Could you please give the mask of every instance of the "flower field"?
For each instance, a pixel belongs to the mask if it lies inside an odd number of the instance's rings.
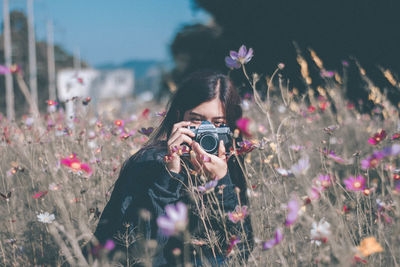
[[[377,88],[359,66],[360,71],[375,107],[370,113],[360,113],[344,96],[345,78],[342,71],[327,71],[320,64],[324,85],[311,89],[305,60],[299,55],[299,62],[305,82],[310,88],[304,95],[287,89],[276,74],[285,67],[281,63],[269,80],[265,99],[261,98],[255,87],[262,79],[256,75],[247,74],[245,66],[251,61],[253,50],[242,49],[226,58],[227,65],[235,71],[243,71],[253,89],[253,94],[247,94],[242,101],[244,117],[236,123],[245,138],[231,154],[245,154],[245,174],[248,186],[247,195],[251,203],[224,215],[231,222],[240,224],[244,217],[251,216],[255,244],[246,266],[305,266],[318,265],[341,266],[398,266],[400,262],[400,127],[398,107],[392,105],[383,94],[383,88]],[[95,116],[89,99],[74,99],[77,109],[76,117],[69,122],[60,104],[48,100],[48,112],[38,118],[28,115],[12,123],[0,117],[0,213],[0,266],[105,266],[109,263],[105,255],[115,247],[111,242],[96,248],[89,264],[80,251],[90,239],[124,161],[137,151],[148,139],[153,127],[157,127],[164,114],[165,106],[152,103],[135,103],[136,111],[115,110],[104,116]],[[245,241],[231,237],[229,247],[230,266],[244,265],[234,258],[237,244]],[[172,229],[168,216],[159,218],[161,228],[165,224],[170,235],[185,228],[185,223],[179,222],[179,227]],[[216,183],[208,182],[196,189],[199,194],[217,194]],[[172,217],[177,211],[187,212],[181,203],[176,208],[168,207]],[[123,265],[130,265],[141,259],[127,258]],[[154,243],[150,241],[145,245],[150,251]],[[150,257],[143,262],[150,265]],[[314,54],[314,60],[323,62]]]

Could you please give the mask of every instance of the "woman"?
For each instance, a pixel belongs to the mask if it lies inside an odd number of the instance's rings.
[[[246,190],[246,182],[242,171],[243,161],[242,157],[231,156],[228,161],[224,143],[220,141],[217,153],[209,154],[194,140],[195,134],[187,127],[192,126],[198,127],[204,121],[212,122],[216,128],[225,124],[234,132],[236,122],[241,116],[240,98],[228,77],[217,73],[204,71],[191,74],[179,87],[169,103],[169,108],[159,128],[153,133],[148,142],[143,148],[124,163],[110,199],[103,212],[94,235],[102,245],[112,238],[118,246],[113,251],[124,251],[138,258],[148,256],[148,251],[144,247],[145,241],[157,240],[155,251],[151,256],[153,266],[173,266],[186,259],[189,250],[192,263],[199,266],[207,259],[209,264],[218,265],[228,260],[227,254],[231,251],[233,241],[239,257],[246,260],[253,246],[250,217],[239,218],[239,222],[229,220],[227,214],[242,206],[247,205]],[[188,229],[192,238],[188,249],[188,241],[183,247],[183,239],[178,237],[169,237],[161,232],[157,224],[157,218],[165,213],[165,206],[184,202],[189,210],[189,224]],[[204,178],[217,182],[214,191],[199,193],[196,186],[205,183]],[[187,145],[192,150],[189,157],[182,156],[182,149]],[[131,244],[134,249],[127,249]]]

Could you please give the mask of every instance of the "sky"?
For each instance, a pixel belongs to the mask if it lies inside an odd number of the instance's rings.
[[[184,24],[207,23],[210,18],[207,13],[199,9],[193,11],[191,0],[34,0],[35,31],[37,40],[46,40],[46,25],[48,20],[52,20],[54,25],[54,35],[55,43],[59,44],[72,53],[79,50],[81,58],[93,66],[108,63],[118,64],[128,60],[141,59],[170,60],[169,46],[175,35]],[[9,0],[10,11],[15,9],[26,11],[26,0]],[[0,16],[3,21],[3,4],[2,2]]]

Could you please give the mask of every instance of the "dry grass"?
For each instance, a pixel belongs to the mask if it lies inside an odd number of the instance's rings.
[[[318,89],[319,95],[309,93],[306,97],[310,102],[306,105],[302,96],[287,92],[284,88],[269,86],[269,99],[264,102],[256,96],[247,100],[245,116],[251,120],[252,140],[258,147],[246,156],[247,179],[249,186],[250,205],[249,210],[257,243],[248,261],[247,266],[293,266],[328,265],[349,266],[355,263],[354,255],[361,254],[356,248],[365,237],[374,237],[384,250],[361,258],[370,266],[397,266],[400,261],[398,250],[400,243],[400,188],[393,176],[398,164],[398,157],[386,157],[375,168],[363,170],[360,161],[378,150],[398,142],[390,138],[400,130],[397,108],[392,106],[364,74],[364,77],[377,108],[370,114],[360,114],[344,100],[341,77],[326,78],[324,86]],[[154,114],[164,108],[148,103],[138,108],[135,115],[108,113],[108,117],[94,118],[89,106],[84,106],[69,134],[61,135],[58,129],[64,129],[67,124],[61,112],[50,113],[40,119],[41,125],[27,126],[26,118],[16,123],[9,123],[3,118],[0,122],[1,136],[0,156],[1,192],[5,195],[11,191],[10,199],[0,198],[1,223],[0,230],[0,266],[37,266],[86,265],[85,261],[80,252],[80,247],[90,238],[98,220],[96,208],[101,212],[109,197],[109,193],[124,161],[141,146],[147,137],[137,132],[140,128],[158,124],[160,117]],[[329,223],[331,233],[321,245],[312,242],[310,232],[313,222],[318,222],[323,218]],[[73,153],[94,170],[90,177],[84,172],[77,172],[59,164],[61,159]],[[370,192],[347,190],[343,182],[347,177],[362,175]],[[309,192],[320,174],[330,174],[333,183],[317,197]],[[290,226],[285,226],[288,202],[295,195],[301,207],[297,220]],[[276,228],[282,228],[284,240],[271,249],[263,251],[262,242],[273,238]],[[282,175],[282,169],[289,170],[301,159],[309,158],[309,167],[292,175]],[[121,138],[114,120],[124,118],[126,133],[136,129],[134,134],[126,139]],[[377,145],[370,145],[367,140],[383,128],[389,135]],[[48,212],[55,215],[55,220],[49,224],[39,222],[37,216],[40,212]],[[323,151],[332,151],[344,161],[335,160]],[[148,117],[140,115],[145,107],[151,107]],[[49,191],[44,196],[34,199],[35,193]],[[54,126],[47,126],[48,120],[53,120]],[[98,266],[104,266],[105,262],[96,261]],[[334,105],[337,111],[331,111]]]

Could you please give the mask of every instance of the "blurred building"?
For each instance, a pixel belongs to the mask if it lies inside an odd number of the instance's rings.
[[[73,116],[75,108],[73,101],[69,101],[75,97],[83,98],[90,97],[91,99],[91,104],[95,109],[95,113],[103,113],[104,109],[106,109],[109,103],[123,103],[133,97],[135,86],[134,72],[128,69],[100,70],[88,68],[79,70],[69,69],[60,70],[57,75],[57,81],[58,99],[61,101],[66,103],[66,111],[69,117]]]

